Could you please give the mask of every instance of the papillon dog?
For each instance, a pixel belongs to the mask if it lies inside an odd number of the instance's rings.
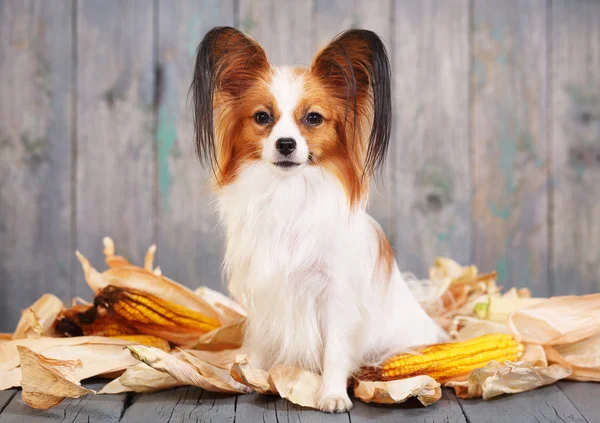
[[[268,369],[276,365],[297,366],[323,375],[318,407],[327,412],[344,412],[353,406],[347,392],[347,381],[362,365],[375,362],[390,353],[410,346],[438,342],[444,333],[420,306],[398,270],[392,249],[378,223],[366,213],[369,180],[384,160],[390,137],[392,111],[390,65],[382,40],[372,31],[355,29],[341,33],[317,54],[310,67],[272,67],[259,43],[231,27],[217,27],[208,32],[198,48],[191,91],[193,95],[197,149],[201,161],[212,170],[220,218],[226,229],[225,269],[231,295],[249,310],[244,343],[253,367]]]

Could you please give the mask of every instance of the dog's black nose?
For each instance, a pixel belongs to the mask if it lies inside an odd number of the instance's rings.
[[[292,138],[281,138],[276,141],[276,148],[282,155],[287,156],[291,154],[296,148],[296,143],[294,139]]]

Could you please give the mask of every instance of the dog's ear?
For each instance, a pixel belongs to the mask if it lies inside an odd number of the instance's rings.
[[[255,41],[233,27],[216,27],[208,32],[198,47],[193,79],[190,89],[193,95],[194,111],[194,121],[196,136],[196,143],[198,155],[201,161],[213,169],[217,161],[214,137],[213,109],[219,106],[216,101],[225,103],[240,98],[246,90],[269,66],[265,52]]]
[[[352,125],[352,136],[355,135],[358,119],[369,119],[372,124],[371,131],[366,148],[364,168],[366,174],[372,174],[384,161],[391,133],[391,76],[389,60],[382,40],[373,31],[354,29],[341,33],[316,55],[312,65],[312,73],[316,75],[335,97],[346,101],[346,120],[351,119]]]

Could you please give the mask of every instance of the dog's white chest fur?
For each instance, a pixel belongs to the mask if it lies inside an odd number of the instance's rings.
[[[246,330],[246,345],[259,365],[287,364],[320,371],[323,363],[323,346],[329,330],[339,318],[350,332],[344,338],[353,348],[356,363],[362,362],[369,353],[383,353],[391,348],[428,342],[437,339],[437,329],[420,308],[408,290],[398,271],[394,270],[390,281],[378,280],[380,274],[377,270],[378,244],[374,223],[363,210],[350,211],[341,185],[332,175],[317,168],[305,168],[302,173],[283,178],[275,173],[267,164],[259,162],[244,169],[237,181],[221,191],[219,198],[219,211],[227,230],[226,268],[232,295],[249,309],[249,321]]]

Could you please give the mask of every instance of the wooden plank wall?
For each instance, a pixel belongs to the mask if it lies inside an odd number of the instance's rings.
[[[423,276],[434,257],[443,254],[486,270],[497,269],[503,286],[529,286],[537,296],[600,291],[600,1],[591,0],[380,0],[375,7],[370,0],[133,0],[108,2],[96,0],[0,0],[0,331],[12,330],[21,310],[46,291],[67,300],[75,295],[90,296],[72,252],[77,248],[102,268],[102,236],[112,235],[120,253],[139,263],[150,243],[159,243],[159,263],[167,275],[192,287],[202,284],[223,289],[219,270],[224,243],[213,212],[214,198],[195,157],[188,92],[195,50],[204,33],[215,25],[234,25],[258,38],[274,64],[309,64],[315,52],[337,33],[349,27],[367,27],[382,35],[393,63],[395,109],[392,147],[378,184],[373,187],[370,209],[392,241],[401,269]]]

